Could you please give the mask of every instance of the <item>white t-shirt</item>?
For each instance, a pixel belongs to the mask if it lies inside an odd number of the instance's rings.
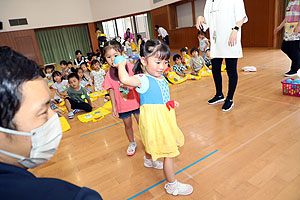
[[[131,49],[131,45],[130,45],[129,41],[126,41],[125,44],[126,49]]]
[[[206,38],[202,39],[199,39],[199,43],[200,51],[203,51],[201,52],[205,51],[205,49],[207,46],[206,40],[207,41],[209,40]]]
[[[204,16],[207,24],[210,30],[211,50],[209,55],[213,58],[239,58],[243,57],[242,51],[241,40],[241,27],[238,32],[237,37],[237,44],[231,48],[228,44],[229,39],[232,31],[232,28],[236,26],[236,22],[241,21],[246,16],[245,24],[248,20],[245,9],[243,0],[213,0],[206,0],[206,4],[204,10]]]
[[[159,27],[157,31],[158,31],[158,37],[161,36],[163,37],[161,38],[165,38],[168,34],[166,30],[162,27]]]
[[[56,90],[60,93],[66,91],[68,87],[67,88],[68,82],[68,80],[62,80],[62,82],[60,83],[55,82],[52,86],[52,88]],[[54,99],[59,99],[57,100],[63,99],[55,93]]]
[[[92,71],[91,74],[93,76],[94,80],[95,91],[100,91],[104,90],[102,86],[102,84],[103,84],[106,72],[102,69],[101,68],[98,72],[96,71]]]

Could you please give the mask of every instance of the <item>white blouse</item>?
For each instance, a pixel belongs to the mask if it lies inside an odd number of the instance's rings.
[[[241,21],[246,16],[245,24],[248,20],[245,9],[243,0],[206,0],[206,4],[204,10],[204,16],[208,27],[210,31],[210,37],[211,47],[210,56],[213,58],[239,58],[243,57],[241,42],[241,27],[237,34],[237,44],[232,47],[228,45],[228,43],[232,30],[232,28],[236,26],[236,22]]]

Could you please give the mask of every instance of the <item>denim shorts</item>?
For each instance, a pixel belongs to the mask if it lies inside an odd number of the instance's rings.
[[[123,113],[119,113],[119,118],[121,119],[125,119],[129,117],[133,114],[139,114],[140,113],[140,109],[138,107],[138,109],[126,112]]]

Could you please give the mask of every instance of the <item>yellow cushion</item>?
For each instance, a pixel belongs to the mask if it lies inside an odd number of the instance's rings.
[[[178,84],[183,82],[186,81],[186,77],[182,77],[177,74],[175,73],[177,72],[169,72],[167,76],[167,79],[173,84]]]
[[[71,128],[68,122],[65,118],[66,117],[61,116],[63,117],[59,117],[62,129],[63,132],[65,132],[71,129]]]
[[[80,121],[84,123],[90,122],[91,121],[96,122],[102,120],[104,117],[105,116],[111,113],[111,112],[101,107],[91,112],[85,114],[79,115],[77,116]]]

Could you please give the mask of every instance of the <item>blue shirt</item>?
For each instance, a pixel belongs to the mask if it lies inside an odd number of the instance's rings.
[[[139,89],[137,86],[136,91],[141,94],[140,95],[140,104],[141,106],[145,104],[166,104],[169,100],[170,102],[170,95],[168,83],[164,77],[161,79],[155,78],[148,75],[142,74],[137,74],[139,75],[134,75],[139,78],[141,83],[141,87]]]
[[[82,188],[70,183],[59,179],[51,178],[38,178],[28,171],[26,169],[12,165],[0,162],[0,199],[7,200],[45,200],[49,199],[54,200],[102,200],[101,196],[95,191],[85,187]]]

